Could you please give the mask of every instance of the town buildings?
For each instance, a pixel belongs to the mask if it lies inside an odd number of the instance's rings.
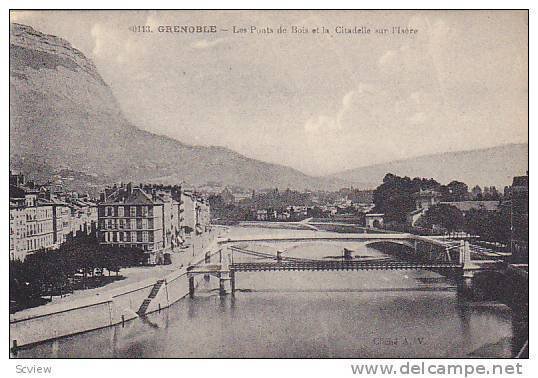
[[[430,207],[439,203],[441,196],[439,192],[432,190],[421,190],[412,196],[415,199],[416,209],[422,209],[426,210]]]
[[[24,260],[27,253],[28,247],[26,236],[27,229],[26,224],[26,212],[24,204],[24,200],[20,201],[14,198],[10,198],[10,217],[9,244],[10,260]]]
[[[421,190],[412,196],[415,200],[415,210],[409,212],[406,216],[406,221],[409,226],[414,227],[418,221],[425,213],[430,207],[435,205],[439,203],[441,195],[439,192],[432,190]]]
[[[500,201],[482,201],[478,200],[476,201],[466,201],[444,202],[440,202],[440,204],[444,204],[454,206],[459,210],[465,215],[471,210],[483,210],[491,212],[499,211],[499,205]]]
[[[181,192],[181,206],[180,210],[181,214],[181,223],[180,227],[183,237],[189,237],[193,232],[198,235],[206,231],[210,223],[210,207],[208,201],[196,192],[186,190]]]
[[[165,254],[184,244],[186,236],[196,236],[208,231],[210,223],[210,209],[208,201],[201,195],[193,191],[182,191],[180,186],[169,186],[146,184],[135,187],[131,184],[120,184],[105,188],[98,203],[86,196],[75,192],[66,192],[56,185],[37,185],[32,182],[26,182],[23,174],[10,174],[10,260],[24,260],[27,255],[40,250],[57,249],[70,238],[80,235],[95,235],[99,243],[121,247],[138,247],[148,254],[148,263],[156,264],[164,261]]]
[[[56,249],[70,237],[75,236],[81,232],[88,234],[95,232],[97,223],[97,208],[95,204],[89,201],[84,202],[84,206],[72,199],[77,195],[34,184],[33,182],[26,182],[23,174],[10,174],[10,260],[24,260],[28,254],[41,250]]]
[[[56,247],[55,240],[54,226],[55,218],[54,209],[50,204],[41,202],[38,197],[39,191],[22,187],[10,186],[10,259],[15,260],[15,259],[24,260],[27,254],[43,249],[51,249]]]
[[[99,243],[121,247],[134,247],[142,249],[147,255],[147,263],[152,264],[164,264],[166,254],[183,244],[186,236],[198,235],[206,231],[210,223],[209,212],[209,206],[204,198],[193,192],[183,191],[178,186],[142,185],[135,187],[129,184],[108,188],[102,193],[98,209],[98,237]]]

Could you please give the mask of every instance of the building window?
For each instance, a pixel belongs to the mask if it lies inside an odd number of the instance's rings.
[[[141,231],[137,231],[137,240],[138,242],[142,242],[142,233]]]
[[[124,207],[122,206],[118,206],[118,217],[124,217]]]
[[[148,207],[146,206],[142,206],[141,210],[142,212],[142,216],[144,216],[144,217],[148,215]]]
[[[130,216],[132,217],[136,217],[136,206],[130,206]]]
[[[147,231],[143,231],[142,236],[142,241],[147,243],[149,238],[148,236],[148,232]]]

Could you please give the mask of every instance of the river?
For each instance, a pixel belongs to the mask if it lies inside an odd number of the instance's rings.
[[[218,281],[212,278],[199,284],[194,298],[185,298],[159,313],[150,314],[146,319],[137,319],[125,324],[43,343],[18,352],[18,357],[76,357],[161,358],[165,357],[304,358],[348,358],[513,357],[522,341],[515,340],[518,333],[510,308],[496,301],[472,302],[459,297],[454,282],[436,273],[425,271],[360,271],[356,272],[270,272],[236,273],[236,294],[223,297],[218,296]],[[341,255],[343,247],[354,250],[353,255],[359,258],[384,258],[383,253],[355,242],[316,242],[294,245],[279,245],[279,249],[286,248],[285,256],[316,258],[331,258]],[[315,231],[250,228],[235,228],[230,231],[231,236],[272,234],[302,236],[315,234]],[[235,254],[233,259],[246,261],[254,257]]]

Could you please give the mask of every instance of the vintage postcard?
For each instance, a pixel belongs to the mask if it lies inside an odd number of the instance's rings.
[[[529,11],[518,10],[11,10],[9,30],[9,350],[11,359],[46,358],[244,358],[299,359],[528,358],[529,354],[529,112]],[[373,374],[366,365],[356,364],[350,374]],[[515,363],[491,374],[505,374]]]

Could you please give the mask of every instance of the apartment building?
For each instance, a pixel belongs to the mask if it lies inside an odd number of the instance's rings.
[[[50,204],[39,201],[39,190],[10,185],[10,258],[24,260],[26,255],[44,249],[52,249],[58,246],[55,243],[54,220],[54,208]]]
[[[210,208],[207,200],[200,195],[192,191],[182,191],[181,196],[181,220],[180,224],[183,235],[188,236],[193,232],[198,235],[206,231],[210,223]]]
[[[114,245],[121,247],[138,247],[148,254],[148,263],[153,264],[163,263],[164,251],[171,247],[171,216],[173,203],[166,198],[159,196],[156,192],[147,193],[144,189],[127,184],[119,187],[98,204],[98,239],[101,244]]]
[[[27,253],[26,230],[26,214],[23,200],[10,199],[10,231],[9,236],[10,243],[9,247],[10,251],[10,260],[24,260]]]

